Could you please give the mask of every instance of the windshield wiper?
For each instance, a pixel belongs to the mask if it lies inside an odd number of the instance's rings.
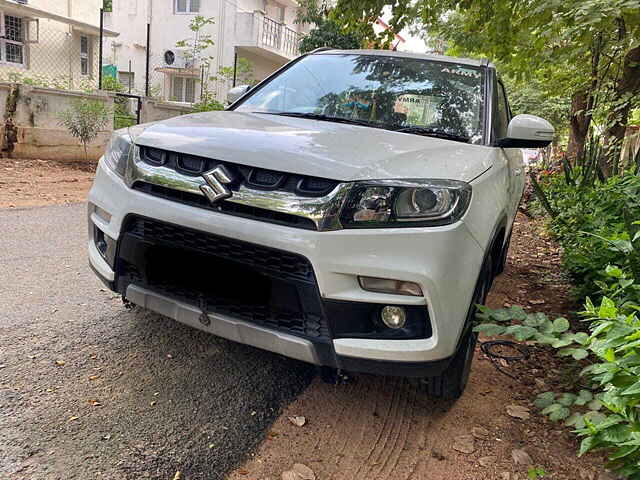
[[[469,142],[470,138],[460,135],[450,133],[437,129],[427,127],[415,126],[408,126],[402,127],[395,128],[390,128],[397,132],[416,134],[421,135],[464,142]]]
[[[330,116],[322,114],[298,112],[252,112],[254,113],[275,115],[302,118],[339,123],[358,125],[377,128],[381,128],[382,126],[376,123],[365,121],[367,120],[353,119],[341,117]]]

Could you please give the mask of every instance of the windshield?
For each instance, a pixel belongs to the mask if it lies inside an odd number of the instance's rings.
[[[350,54],[317,54],[303,58],[262,87],[235,108],[235,111],[318,116],[325,120],[352,120],[362,124],[420,134],[440,133],[476,143],[482,135],[483,89],[483,74],[480,68],[455,63],[389,56]]]

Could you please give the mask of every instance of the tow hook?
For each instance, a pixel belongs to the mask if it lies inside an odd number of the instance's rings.
[[[211,320],[207,313],[207,301],[202,296],[199,300],[199,306],[202,312],[199,317],[199,320],[201,324],[208,327],[211,323]]]
[[[123,305],[126,310],[132,310],[135,306],[132,302],[128,300],[123,296],[121,296]]]
[[[328,384],[337,385],[351,383],[354,379],[348,373],[343,370],[325,366],[320,366],[322,367],[318,367],[319,374],[323,382]]]

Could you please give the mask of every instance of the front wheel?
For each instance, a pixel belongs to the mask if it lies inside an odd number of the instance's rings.
[[[458,399],[463,393],[466,387],[470,373],[478,334],[472,331],[472,327],[478,304],[484,304],[493,279],[492,258],[488,254],[484,262],[465,321],[465,332],[461,340],[456,353],[449,365],[440,375],[417,380],[417,386],[431,397],[446,399]]]

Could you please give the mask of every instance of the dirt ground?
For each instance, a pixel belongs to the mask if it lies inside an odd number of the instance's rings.
[[[91,185],[96,166],[95,162],[73,161],[36,160],[28,159],[0,159],[0,207],[15,208],[55,204],[64,204],[81,202],[86,200],[87,193]]]
[[[503,368],[516,377],[517,381],[499,372],[477,348],[469,385],[463,397],[455,403],[432,400],[418,393],[402,379],[358,376],[346,385],[329,385],[316,378],[310,387],[284,411],[267,435],[267,439],[247,463],[230,475],[230,480],[257,479],[276,479],[295,463],[305,464],[314,471],[318,479],[350,480],[354,479],[373,480],[435,480],[528,479],[529,465],[515,464],[513,450],[524,450],[531,457],[533,466],[543,468],[548,479],[582,480],[611,478],[598,466],[604,463],[597,453],[580,459],[576,458],[578,441],[567,429],[540,416],[530,402],[537,394],[551,389],[559,390],[568,382],[567,371],[543,350],[531,349],[530,361]],[[559,269],[560,251],[545,235],[540,223],[519,214],[512,240],[507,270],[495,282],[487,304],[493,308],[520,304],[527,310],[566,314],[574,307],[569,300],[569,289]],[[530,419],[524,420],[509,416],[505,408],[511,404],[530,408]],[[309,422],[302,427],[295,426],[287,417],[304,416]]]
[[[603,457],[596,453],[577,460],[575,453],[579,442],[567,429],[540,416],[530,402],[537,393],[553,389],[559,390],[574,378],[574,373],[555,360],[544,350],[532,348],[529,361],[503,367],[518,378],[513,379],[499,372],[478,348],[469,385],[463,397],[455,403],[432,400],[419,393],[404,380],[361,375],[352,377],[346,384],[332,385],[324,383],[318,378],[284,410],[268,432],[262,445],[248,457],[244,465],[229,474],[229,480],[301,479],[284,473],[296,463],[307,465],[319,480],[389,479],[394,480],[469,480],[473,479],[524,480],[530,464],[547,472],[543,478],[573,480],[601,480],[614,478],[602,470]],[[490,307],[521,305],[529,310],[566,315],[576,306],[570,303],[569,288],[559,268],[560,250],[544,233],[541,222],[519,215],[516,222],[506,272],[496,280],[488,302]],[[15,161],[0,160],[0,207],[16,207],[84,201],[91,181],[93,167],[81,168],[77,162]],[[530,417],[525,420],[508,416],[506,406],[519,405],[530,409]],[[524,450],[532,459],[521,464],[514,461],[514,451]],[[305,426],[296,426],[288,419],[293,416],[305,416]]]

